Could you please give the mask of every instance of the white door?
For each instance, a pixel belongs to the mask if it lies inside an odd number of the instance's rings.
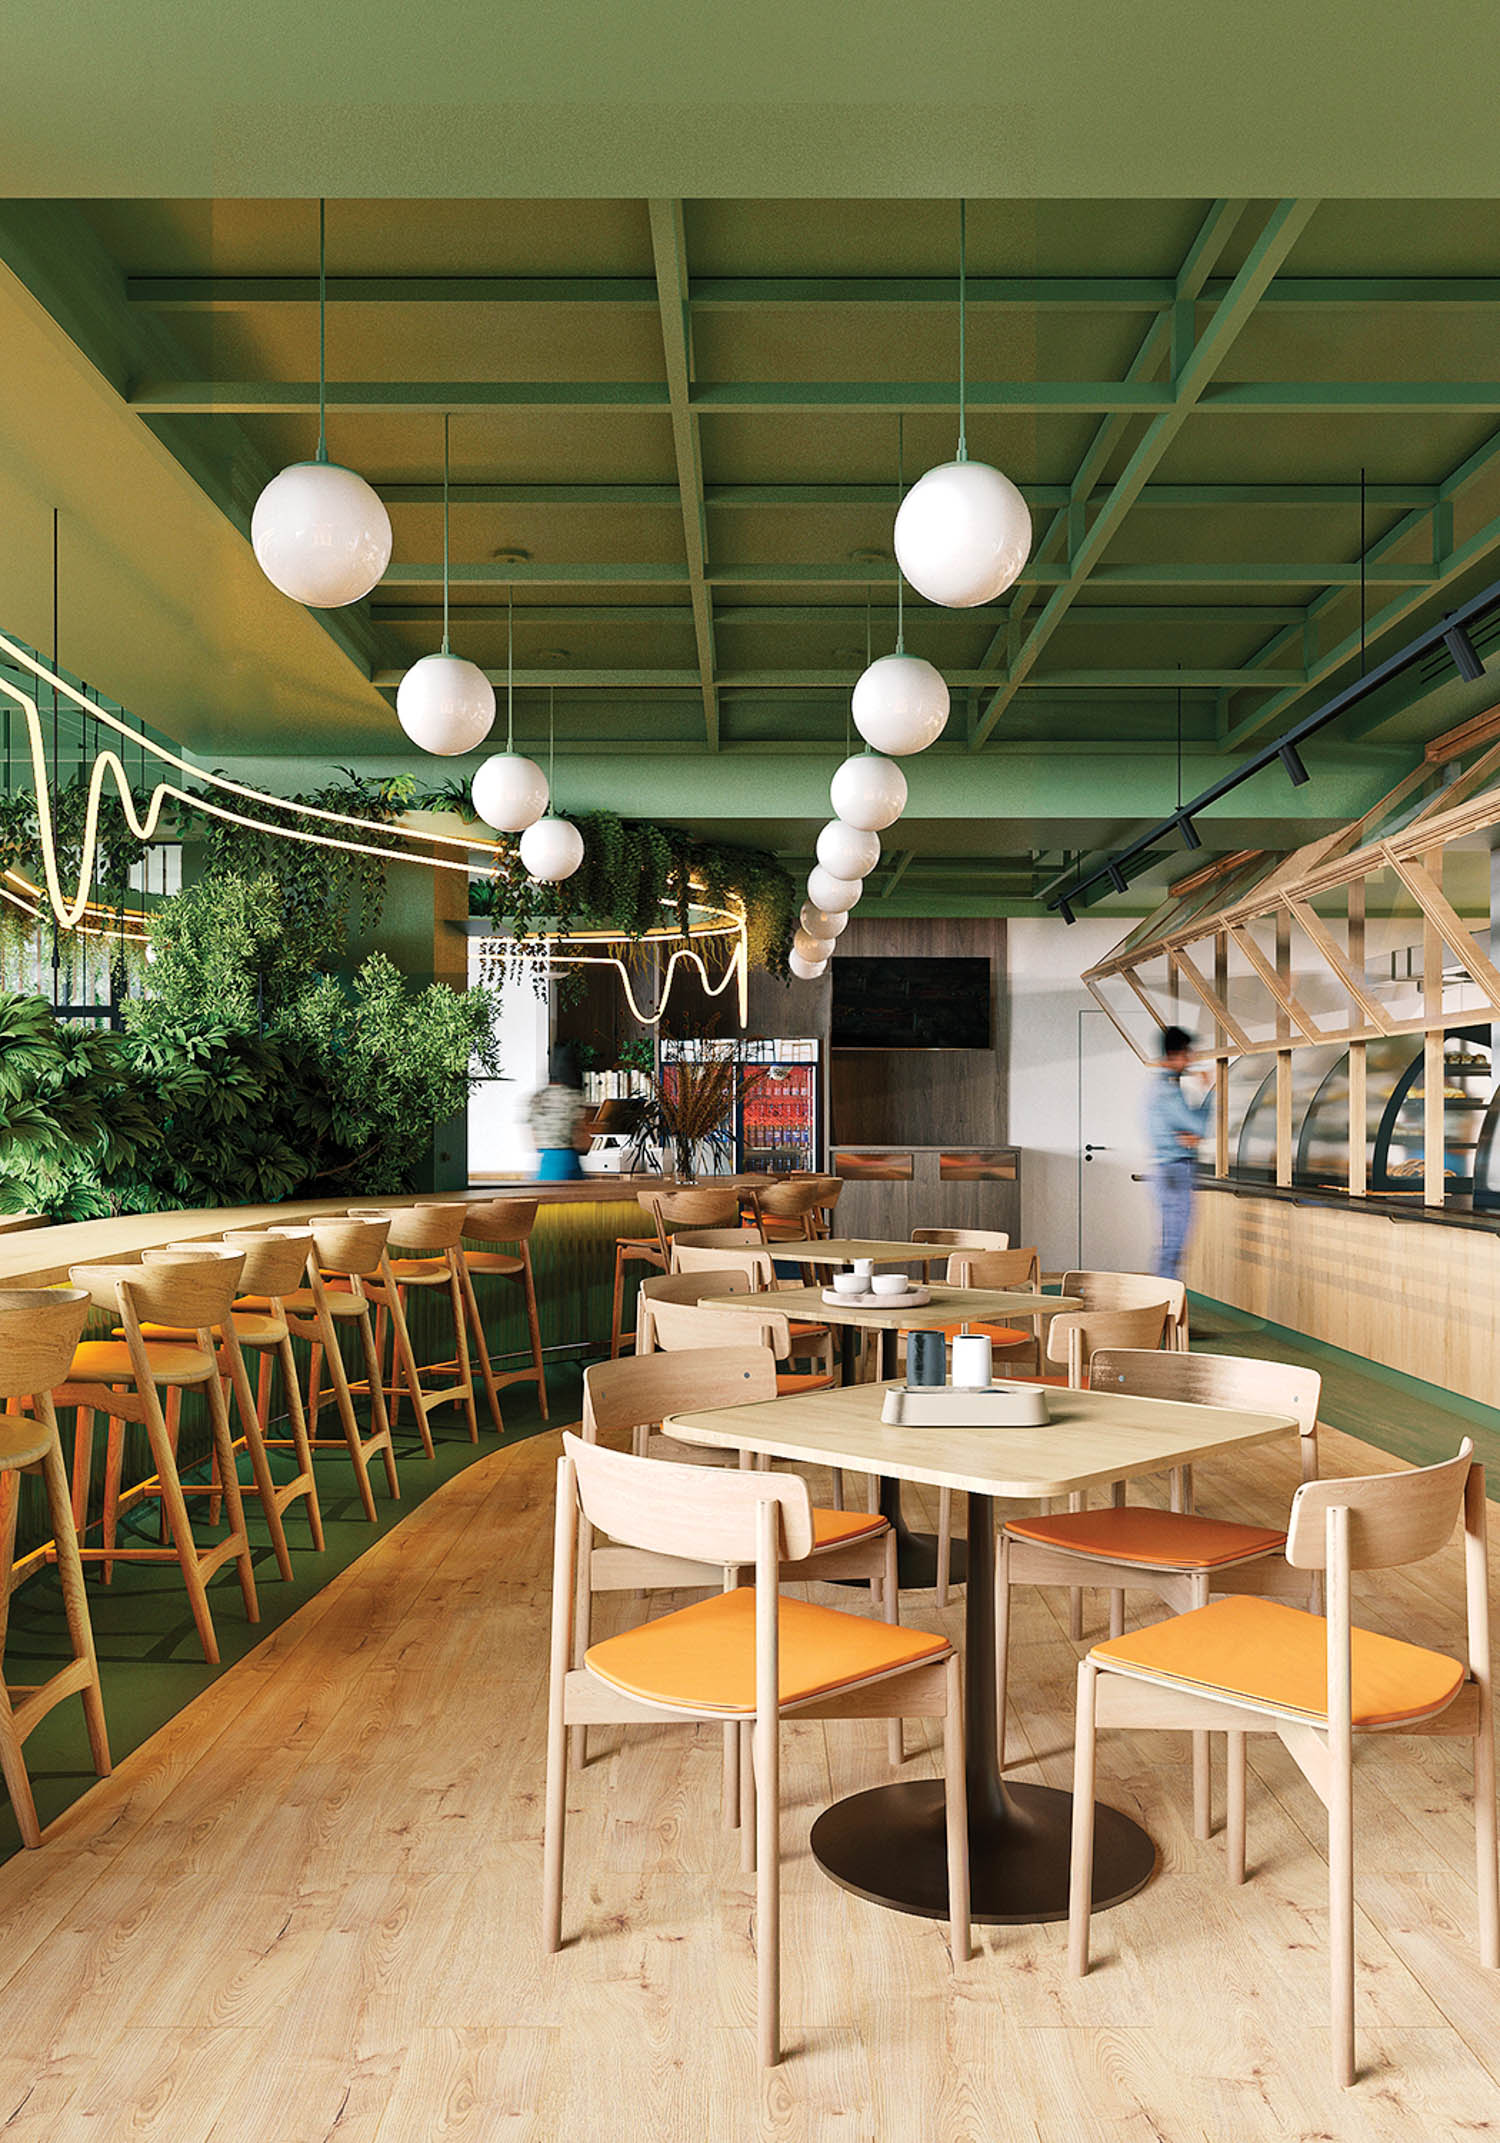
[[[1150,1272],[1156,1252],[1156,1217],[1149,1184],[1142,1179],[1148,1166],[1144,1119],[1150,1074],[1103,1011],[1092,1006],[1078,1011],[1078,1178],[1076,1262],[1079,1270]],[[1160,1041],[1144,1010],[1137,1015],[1123,1014],[1138,1044],[1150,1054]]]

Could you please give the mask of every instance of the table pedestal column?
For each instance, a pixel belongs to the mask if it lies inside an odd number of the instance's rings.
[[[996,1758],[994,1550],[994,1499],[969,1495],[965,1682],[965,1752],[972,1918],[984,1924],[1025,1924],[1064,1919],[1068,1910],[1072,1796],[1055,1788],[1003,1781]],[[819,1816],[810,1833],[813,1854],[836,1883],[873,1902],[916,1915],[946,1919],[948,1906],[943,1785],[940,1781],[915,1781],[878,1787],[839,1802]],[[1096,1803],[1093,1910],[1103,1910],[1140,1891],[1155,1869],[1155,1846],[1145,1830],[1115,1809]]]

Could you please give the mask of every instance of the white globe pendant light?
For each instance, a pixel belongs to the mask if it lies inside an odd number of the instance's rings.
[[[558,883],[574,875],[583,861],[585,846],[582,835],[571,821],[548,815],[527,826],[521,834],[519,848],[521,861],[529,876],[541,882]],[[550,791],[554,748],[555,695],[549,692],[549,762],[548,785]]]
[[[836,949],[832,938],[820,938],[800,928],[794,935],[794,948],[808,963],[826,963]]]
[[[836,818],[823,827],[816,840],[817,862],[839,877],[863,879],[876,867],[882,850],[877,832],[861,829]]]
[[[477,749],[488,735],[494,719],[496,697],[487,676],[476,664],[451,654],[449,642],[449,415],[443,419],[443,633],[440,653],[420,658],[400,681],[396,702],[398,718],[406,735],[423,750],[441,756],[456,756]]]
[[[520,833],[541,818],[547,809],[549,790],[545,773],[532,759],[510,751],[491,755],[479,766],[472,784],[473,807],[478,818],[497,831]]]
[[[962,458],[927,471],[908,492],[897,513],[894,531],[895,555],[906,578],[929,601],[948,608],[969,608],[993,602],[1014,584],[1029,558],[1033,535],[1030,515],[1023,496],[1011,480],[992,466]]]
[[[800,980],[807,981],[818,979],[826,972],[826,962],[810,962],[794,949],[789,956],[789,969],[793,976]]]
[[[387,509],[369,484],[355,472],[329,461],[326,446],[326,276],[325,203],[319,203],[319,433],[315,460],[285,467],[261,492],[252,515],[251,542],[260,567],[278,591],[312,608],[344,607],[365,597],[380,581],[391,559],[392,533]]]
[[[549,883],[560,882],[574,875],[584,859],[584,840],[577,827],[565,819],[546,815],[528,826],[521,834],[519,848],[522,863],[531,879]]]
[[[927,600],[944,607],[967,608],[992,602],[1015,583],[1027,561],[1033,541],[1030,513],[1018,488],[1000,470],[968,459],[966,432],[966,203],[961,202],[959,254],[959,427],[956,459],[928,471],[902,500],[895,520],[894,547],[900,571]]]
[[[924,659],[906,654],[900,645],[895,653],[879,658],[864,671],[853,689],[852,706],[854,725],[876,752],[902,757],[926,749],[940,736],[948,720],[949,691],[939,671]]]
[[[477,770],[472,785],[472,805],[477,818],[498,831],[519,833],[543,817],[550,801],[550,781],[536,762],[514,751],[513,589],[507,592],[507,736],[505,752],[490,755]]]
[[[857,903],[862,894],[863,884],[861,879],[848,879],[833,873],[819,863],[809,873],[807,884],[808,898],[814,906],[830,911],[842,911],[847,914]]]
[[[847,758],[833,776],[829,796],[836,817],[850,826],[880,832],[896,822],[907,805],[908,789],[905,774],[893,760],[869,751]]]
[[[810,901],[805,901],[800,912],[800,926],[812,936],[832,940],[842,934],[848,923],[848,911],[828,911],[817,907]]]

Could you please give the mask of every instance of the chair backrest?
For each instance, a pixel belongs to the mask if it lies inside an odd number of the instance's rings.
[[[678,1191],[637,1194],[655,1222],[659,1245],[665,1257],[669,1257],[673,1232],[679,1226],[690,1228],[718,1228],[736,1226],[740,1219],[740,1199],[738,1191],[730,1185],[695,1187]]]
[[[984,1251],[1002,1252],[1010,1249],[1010,1236],[1006,1231],[956,1228],[919,1228],[911,1230],[912,1243],[929,1243],[956,1248],[966,1248]]]
[[[1169,1327],[1168,1307],[1163,1301],[1150,1305],[1113,1311],[1081,1311],[1059,1314],[1050,1320],[1046,1337],[1046,1352],[1049,1360],[1067,1365],[1070,1384],[1080,1388],[1085,1382],[1096,1349],[1140,1350],[1160,1345]]]
[[[382,1215],[389,1223],[388,1246],[393,1249],[430,1254],[443,1253],[456,1248],[467,1230],[469,1207],[464,1203],[395,1208]],[[365,1218],[363,1211],[350,1218]]]
[[[732,1249],[753,1248],[763,1243],[764,1238],[759,1226],[746,1225],[729,1228],[693,1230],[674,1230],[672,1240],[674,1248],[683,1247],[698,1249]]]
[[[152,1264],[81,1265],[70,1268],[70,1278],[76,1286],[86,1289],[96,1306],[121,1316],[127,1329],[146,1321],[195,1329],[212,1329],[226,1323],[233,1299],[240,1290],[243,1256],[225,1253],[225,1246],[208,1246],[194,1255],[171,1254]]]
[[[271,1232],[260,1231],[227,1231],[223,1243],[244,1253],[240,1293],[278,1299],[299,1290],[305,1284],[307,1260],[314,1241],[312,1229]]]
[[[720,1270],[706,1272],[651,1274],[639,1284],[636,1326],[638,1354],[649,1354],[657,1347],[655,1312],[659,1304],[694,1304],[709,1296],[752,1292],[751,1284],[744,1272]]]
[[[66,1382],[74,1352],[83,1332],[91,1305],[90,1291],[79,1287],[0,1290],[0,1399],[47,1393]],[[771,1390],[774,1396],[774,1365]]]
[[[1426,1467],[1394,1473],[1303,1483],[1293,1498],[1286,1547],[1287,1562],[1297,1568],[1316,1569],[1328,1567],[1327,1514],[1333,1508],[1347,1509],[1350,1569],[1386,1568],[1421,1561],[1435,1554],[1448,1542],[1464,1503],[1474,1448],[1467,1437],[1454,1458]]]
[[[654,1346],[661,1350],[738,1347],[757,1344],[769,1347],[778,1360],[790,1354],[790,1335],[787,1317],[767,1311],[759,1320],[750,1313],[716,1308],[709,1304],[657,1300],[650,1305],[650,1321]]]
[[[377,1272],[388,1238],[390,1225],[388,1215],[379,1214],[344,1218],[336,1217],[318,1218],[311,1224],[319,1268],[341,1275],[369,1275]]]
[[[463,1232],[465,1237],[479,1242],[520,1244],[529,1240],[534,1228],[538,1210],[538,1200],[494,1199],[469,1205]]]
[[[1094,1349],[1089,1358],[1089,1387],[1093,1390],[1114,1390],[1177,1402],[1290,1414],[1296,1418],[1300,1435],[1311,1444],[1315,1439],[1321,1388],[1321,1374],[1301,1366],[1269,1360],[1166,1350],[1128,1350],[1111,1346]]]
[[[672,1269],[678,1273],[740,1272],[746,1276],[749,1291],[763,1292],[775,1287],[775,1273],[771,1251],[751,1245],[736,1249],[705,1248],[686,1243],[680,1236],[672,1238]]]
[[[562,1491],[572,1468],[578,1503],[589,1523],[622,1546],[719,1565],[756,1565],[761,1544],[761,1509],[775,1505],[778,1536],[773,1551],[777,1559],[802,1560],[812,1553],[814,1531],[807,1483],[794,1474],[709,1468],[636,1457],[564,1432],[559,1481]],[[774,1583],[774,1562],[768,1574]]]
[[[657,1426],[673,1412],[723,1407],[776,1397],[775,1359],[765,1347],[744,1344],[710,1351],[647,1354],[594,1363],[585,1370],[582,1429],[585,1440],[595,1442],[600,1434]]]
[[[1181,1279],[1125,1272],[1101,1271],[1073,1271],[1063,1274],[1061,1293],[1078,1298],[1085,1310],[1124,1310],[1166,1301],[1172,1322],[1174,1344],[1184,1344],[1187,1314],[1186,1285]]]
[[[986,1251],[961,1250],[949,1255],[945,1277],[950,1284],[977,1289],[1040,1289],[1039,1253],[1033,1246]]]
[[[785,1222],[801,1222],[806,1235],[811,1236],[813,1217],[817,1210],[828,1201],[819,1178],[767,1182],[764,1188],[756,1187],[753,1192],[756,1209],[761,1216]]]

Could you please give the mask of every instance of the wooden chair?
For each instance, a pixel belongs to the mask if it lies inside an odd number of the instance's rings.
[[[752,1289],[748,1275],[733,1268],[708,1272],[650,1275],[639,1284],[635,1339],[636,1354],[650,1354],[658,1349],[654,1312],[660,1303],[692,1305],[715,1295],[750,1293]],[[750,1344],[754,1328],[747,1321],[733,1344]]]
[[[367,1278],[379,1278],[390,1224],[384,1215],[359,1217],[319,1219],[312,1224],[306,1288],[281,1298],[290,1336],[306,1341],[312,1348],[306,1416],[310,1449],[345,1449],[351,1461],[366,1519],[378,1522],[369,1470],[372,1458],[381,1457],[390,1496],[400,1499],[390,1420],[385,1407],[382,1371],[365,1285]],[[356,1326],[367,1371],[360,1388],[369,1395],[373,1430],[365,1436],[359,1424],[337,1334],[340,1326]],[[326,1362],[343,1433],[337,1438],[318,1435],[322,1368]]]
[[[69,1488],[60,1447],[53,1391],[67,1380],[91,1305],[87,1291],[75,1287],[0,1291],[0,1399],[8,1403],[0,1423],[0,1654],[7,1631],[21,1475],[40,1475],[43,1482],[72,1659],[39,1684],[13,1688],[0,1683],[0,1763],[23,1845],[39,1847],[41,1832],[23,1752],[24,1741],[46,1715],[73,1694],[80,1695],[96,1774],[109,1775],[111,1763],[101,1689]],[[8,1410],[11,1401],[29,1404],[31,1418]]]
[[[465,1203],[415,1205],[385,1213],[390,1226],[379,1274],[366,1283],[366,1293],[375,1309],[376,1352],[384,1362],[384,1330],[389,1317],[393,1340],[392,1383],[385,1388],[393,1430],[398,1425],[403,1389],[413,1402],[426,1456],[435,1456],[430,1423],[432,1413],[449,1404],[462,1406],[471,1443],[479,1441],[469,1329],[482,1329],[469,1271],[460,1249],[470,1210]],[[412,1288],[447,1292],[456,1357],[418,1363],[405,1313],[408,1293]],[[497,1434],[504,1434],[498,1394],[487,1350],[481,1339],[480,1362],[490,1412]],[[433,1377],[444,1379],[436,1388],[424,1380]]]
[[[777,1363],[789,1359],[793,1347],[786,1316],[768,1311],[759,1321],[742,1312],[719,1309],[701,1299],[690,1304],[657,1295],[650,1300],[649,1317],[653,1347],[662,1351],[711,1347],[737,1347],[757,1343],[769,1346]],[[831,1388],[836,1380],[830,1373],[777,1371],[776,1388],[779,1396]],[[739,1277],[735,1275],[687,1275],[700,1287],[705,1279]]]
[[[826,1174],[814,1177],[813,1181],[820,1195],[814,1210],[815,1233],[825,1239],[833,1235],[836,1219],[836,1211],[844,1186],[844,1178]]]
[[[766,1241],[782,1240],[814,1240],[820,1235],[819,1213],[826,1201],[824,1186],[829,1179],[812,1177],[768,1182],[764,1187],[753,1186],[748,1193],[755,1219]]]
[[[721,1270],[744,1271],[751,1292],[775,1292],[782,1283],[778,1281],[771,1251],[752,1243],[724,1249],[688,1243],[680,1235],[673,1238],[671,1271],[697,1273]],[[831,1374],[834,1367],[833,1334],[826,1323],[793,1318],[788,1326],[795,1358],[822,1358],[824,1369]],[[785,1284],[795,1288],[802,1283],[795,1280]]]
[[[776,1396],[775,1358],[766,1346],[740,1345],[713,1350],[644,1355],[591,1365],[585,1372],[582,1431],[586,1441],[597,1442],[600,1432],[628,1431],[635,1455],[699,1464],[732,1465],[737,1460],[720,1448],[698,1442],[690,1432],[668,1436],[660,1426],[674,1412],[758,1402]],[[782,1564],[782,1582],[867,1582],[874,1608],[889,1622],[899,1621],[895,1533],[881,1514],[813,1507],[814,1546],[806,1562]],[[592,1581],[593,1590],[614,1589],[606,1563],[591,1577],[590,1528],[582,1527],[579,1588]],[[728,1790],[737,1769],[737,1748],[726,1745],[726,1819],[732,1824],[738,1820],[737,1798]],[[903,1758],[900,1722],[892,1719],[889,1731],[891,1763],[898,1766]],[[724,1573],[716,1570],[704,1575],[702,1583],[719,1586]],[[586,1760],[586,1733],[580,1732],[577,1748],[580,1765]],[[739,1454],[740,1465],[750,1464],[750,1454]],[[573,1664],[582,1665],[581,1649]]]
[[[943,1637],[779,1596],[780,1567],[805,1561],[814,1547],[807,1485],[794,1475],[672,1465],[641,1459],[565,1434],[557,1484],[544,1853],[543,1946],[550,1954],[562,1947],[562,1886],[570,1729],[592,1722],[737,1724],[753,1758],[741,1765],[742,1832],[755,1831],[758,2044],[764,2065],[780,2060],[780,1718],[928,1716],[943,1720],[951,1950],[955,1970],[969,1955],[967,1820],[963,1792],[962,1721],[957,1657]],[[584,1630],[583,1667],[572,1668],[579,1516],[612,1541],[615,1574],[623,1588],[660,1582],[664,1560],[724,1570],[753,1567],[754,1585],[734,1587],[593,1644]]]
[[[652,1234],[642,1237],[617,1238],[613,1286],[610,1355],[615,1359],[628,1347],[637,1346],[637,1334],[625,1330],[622,1320],[627,1266],[642,1263],[658,1274],[667,1270],[668,1257],[661,1244],[655,1220],[654,1201],[659,1194],[654,1192],[637,1192],[637,1201],[652,1218]]]
[[[1228,1874],[1232,1883],[1245,1879],[1246,1736],[1276,1733],[1328,1811],[1333,2070],[1341,2086],[1355,2082],[1354,2006],[1353,1757],[1356,1740],[1385,1733],[1450,1734],[1473,1743],[1479,1949],[1484,1967],[1500,1966],[1500,1897],[1497,1893],[1495,1770],[1484,1475],[1466,1438],[1454,1460],[1395,1474],[1305,1483],[1294,1496],[1284,1556],[1294,1570],[1326,1573],[1327,1620],[1264,1597],[1227,1598],[1096,1645],[1079,1665],[1069,1955],[1071,1973],[1088,1970],[1097,1727],[1225,1730],[1229,1744]],[[1438,1553],[1463,1512],[1467,1609],[1467,1662],[1351,1625],[1350,1573],[1409,1565]]]
[[[120,1320],[123,1340],[80,1340],[53,1403],[80,1408],[74,1506],[86,1512],[93,1412],[145,1426],[155,1472],[136,1492],[161,1498],[170,1545],[80,1546],[83,1560],[178,1562],[206,1661],[217,1665],[219,1656],[206,1584],[227,1562],[236,1566],[247,1621],[259,1621],[254,1575],[219,1366],[218,1334],[228,1328],[243,1262],[239,1256],[208,1254],[189,1260],[148,1265],[78,1265],[69,1270],[73,1284],[86,1290],[95,1305]],[[229,1523],[225,1539],[202,1549],[195,1543],[160,1396],[174,1387],[202,1388],[209,1410],[212,1446]],[[141,1327],[148,1323],[191,1330],[192,1344],[145,1339]]]
[[[1125,1484],[1117,1482],[1108,1508],[1010,1520],[1001,1530],[997,1546],[997,1729],[1000,1764],[1004,1763],[1010,1586],[1084,1583],[1110,1593],[1110,1638],[1123,1634],[1125,1592],[1144,1589],[1177,1614],[1205,1604],[1214,1593],[1291,1597],[1307,1608],[1319,1606],[1317,1573],[1301,1574],[1285,1562],[1285,1530],[1199,1516],[1187,1506],[1181,1468],[1171,1476],[1171,1509],[1126,1505]],[[1289,1414],[1297,1420],[1303,1481],[1317,1478],[1317,1415],[1322,1380],[1315,1371],[1271,1361],[1180,1352],[1099,1348],[1089,1358],[1089,1388],[1194,1404]],[[1202,1839],[1212,1835],[1209,1737],[1203,1732],[1193,1742],[1195,1832]]]
[[[955,1228],[919,1228],[912,1230],[911,1240],[914,1245],[927,1244],[941,1247],[945,1255],[959,1249],[999,1252],[1007,1251],[1011,1247],[1009,1234],[1005,1231]],[[924,1279],[930,1277],[932,1264],[944,1262],[944,1257],[928,1257],[912,1260],[922,1265]]]
[[[471,1284],[475,1275],[503,1280],[519,1287],[523,1298],[532,1366],[493,1373],[493,1384],[500,1389],[523,1381],[535,1383],[542,1420],[549,1420],[545,1369],[530,1244],[538,1212],[538,1201],[497,1199],[469,1205],[459,1254],[471,1280],[468,1298],[475,1303],[475,1341],[492,1370],[494,1359],[477,1312],[477,1292]],[[471,1248],[476,1243],[487,1246],[507,1246]]]
[[[757,1225],[742,1225],[731,1228],[674,1230],[672,1238],[674,1249],[678,1246],[700,1249],[745,1249],[762,1245],[764,1240],[761,1230]]]
[[[297,1472],[284,1483],[273,1485],[272,1497],[279,1514],[299,1499],[305,1499],[313,1549],[321,1553],[325,1545],[312,1450],[295,1358],[286,1304],[306,1279],[308,1258],[314,1246],[311,1229],[280,1231],[226,1231],[224,1245],[244,1254],[241,1291],[233,1306],[233,1331],[241,1356],[247,1347],[259,1356],[256,1389],[252,1400],[245,1379],[238,1390],[242,1410],[248,1403],[258,1428],[258,1440],[265,1449],[291,1450],[295,1457]],[[273,1361],[280,1366],[291,1435],[287,1438],[271,1435],[271,1400]]]
[[[1166,1300],[1171,1313],[1170,1345],[1186,1352],[1189,1345],[1187,1290],[1184,1281],[1163,1276],[1112,1272],[1070,1271],[1063,1274],[1060,1293],[1077,1298],[1084,1309],[1104,1311],[1124,1310]]]

